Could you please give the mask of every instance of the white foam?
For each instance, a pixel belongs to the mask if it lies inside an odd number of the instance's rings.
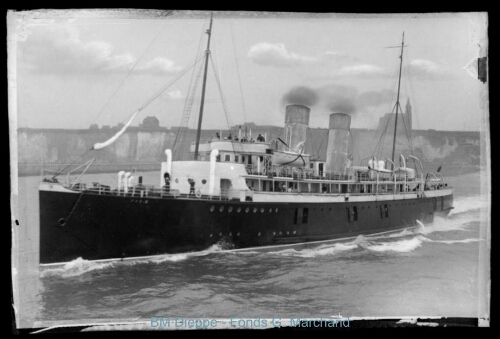
[[[322,245],[316,248],[299,250],[291,249],[287,249],[279,251],[273,252],[269,252],[269,254],[285,256],[289,256],[307,258],[312,258],[320,256],[330,255],[334,255],[342,252],[349,251],[358,247],[357,239],[352,242],[346,243],[339,243],[324,245]]]
[[[422,241],[419,237],[415,237],[410,239],[404,239],[396,241],[384,242],[373,242],[371,241],[361,245],[363,247],[371,251],[382,252],[389,252],[387,251],[396,252],[402,252],[400,253],[410,252],[414,250],[422,245]]]
[[[453,203],[454,209],[452,209],[449,215],[450,216],[466,212],[483,209],[487,208],[491,202],[489,196],[483,195],[477,195],[479,196],[461,197],[455,199]]]
[[[422,237],[426,239],[423,241],[438,243],[450,244],[463,243],[470,243],[482,241],[482,239],[475,238],[471,238],[456,240],[432,240],[425,237]]]
[[[105,262],[105,263],[86,260],[80,257],[76,259],[65,264],[61,267],[45,269],[40,271],[41,277],[56,276],[67,277],[71,277],[78,276],[91,271],[99,270],[113,266],[115,264],[112,262]]]
[[[185,253],[160,255],[148,257],[128,258],[104,261],[99,261],[85,260],[80,257],[74,260],[60,265],[56,267],[44,268],[41,271],[41,277],[58,276],[66,278],[82,275],[89,272],[114,267],[126,265],[132,265],[148,263],[152,263],[177,262],[185,260],[191,257],[205,256],[217,252],[221,252],[222,248],[219,244],[215,244],[206,250],[197,252],[191,252]]]
[[[485,221],[480,216],[467,213],[469,214],[463,214],[452,217],[443,217],[435,216],[433,222],[424,226],[424,227],[419,228],[418,232],[422,234],[430,234],[436,232],[464,231],[470,231],[469,227],[471,223]]]

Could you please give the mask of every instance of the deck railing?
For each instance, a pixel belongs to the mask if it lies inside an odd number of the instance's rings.
[[[130,188],[126,191],[123,189],[118,190],[118,189],[111,190],[109,186],[98,183],[94,183],[90,186],[84,183],[76,183],[71,189],[75,191],[83,192],[100,195],[108,195],[121,196],[135,198],[151,198],[151,197],[171,199],[177,199],[181,198],[186,199],[213,200],[230,200],[234,199],[235,192],[238,193],[244,192],[247,199],[249,198],[248,191],[237,191],[233,190],[231,196],[227,191],[220,195],[206,195],[198,193],[189,193],[191,194],[180,193],[179,190],[160,188],[150,185],[136,185]]]

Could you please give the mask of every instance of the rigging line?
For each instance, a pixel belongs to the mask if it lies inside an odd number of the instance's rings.
[[[194,60],[179,73],[167,84],[161,88],[141,106],[140,105],[139,111],[144,109],[145,108],[160,95],[167,89],[175,83],[180,78],[203,57],[203,54],[199,56]]]
[[[405,79],[409,84],[410,90],[410,94],[415,95],[415,94],[412,83],[411,70],[411,62],[409,65],[408,63],[411,59],[409,50],[405,53],[407,53],[407,58],[403,61],[407,63],[406,64],[405,70],[407,75]],[[414,123],[414,118],[417,118],[417,116],[414,117],[412,111],[412,127],[413,125],[417,126],[418,125],[420,128],[420,125],[417,120],[417,124],[415,124]],[[412,96],[408,95],[409,98],[412,98],[410,97]],[[415,102],[414,100],[414,106],[415,104],[416,100]]]
[[[239,84],[239,88],[241,97],[243,112],[244,118],[244,122],[247,122],[245,105],[244,96],[242,88],[241,76],[240,75],[238,59],[236,55],[236,51],[233,32],[232,22],[230,22],[230,30],[234,55],[236,66],[237,73]]]
[[[198,72],[194,81],[192,88],[188,93],[186,100],[186,104],[183,111],[182,119],[177,131],[176,137],[174,143],[173,151],[173,155],[174,159],[179,160],[182,153],[182,145],[184,141],[187,128],[189,124],[189,119],[191,114],[197,91],[200,81],[203,69],[203,64],[200,62]]]
[[[403,121],[403,125],[405,129],[405,134],[406,134],[410,149],[410,152],[413,157],[414,153],[413,155],[413,149],[411,135],[411,127],[408,135],[408,132],[406,126],[406,124],[404,118],[404,114],[401,114]],[[415,169],[416,167],[416,163],[415,159],[412,158],[414,165]]]
[[[133,116],[138,113],[146,107],[161,94],[167,89],[171,86],[191,68],[201,56],[192,62],[172,79],[172,80],[155,93],[154,95],[135,111],[127,117],[124,121],[129,119],[131,120],[126,123],[130,124],[132,119],[130,119]],[[124,132],[124,128],[128,126],[126,125],[121,130],[110,139],[103,143],[98,143],[100,147],[99,149],[104,147],[108,145]],[[56,173],[55,177],[62,173],[66,169],[73,164],[69,164],[64,168]],[[86,155],[91,151],[97,149],[93,148],[98,144],[95,144],[94,147],[82,155],[82,157]]]
[[[135,114],[136,114],[146,107],[161,94],[167,89],[171,86],[181,77],[192,67],[196,64],[196,62],[204,55],[201,55],[193,61],[180,72],[168,83],[155,93],[154,95],[135,111],[127,117],[124,121],[128,120],[130,118]],[[57,177],[59,175],[68,168],[73,165],[76,161],[69,164],[62,169],[57,171],[53,178]],[[117,132],[119,133],[107,141],[108,142],[114,138],[118,135],[119,137],[124,130]],[[81,156],[81,158],[87,155],[90,151],[94,150],[94,147]]]
[[[194,95],[195,94],[191,95],[188,89],[188,94],[186,97],[185,105],[184,108],[184,112],[186,112],[186,103],[188,103],[189,107],[188,111],[189,109],[187,120],[184,124],[186,128],[189,128],[189,119],[191,116],[191,111],[194,101]],[[203,43],[203,38],[208,28],[206,23],[203,23],[201,29],[199,42],[198,47],[196,54],[196,55],[200,55],[200,52],[204,57],[205,53],[206,52],[201,52],[202,45]],[[198,119],[198,112],[195,111],[194,119],[193,119],[191,128],[196,128],[195,126]],[[197,80],[195,80],[194,86],[198,86]],[[190,89],[193,82],[193,77],[190,84]],[[193,68],[193,72],[192,76],[194,77],[195,71]],[[180,126],[184,125],[183,124],[181,119],[181,123]],[[204,67],[200,67],[200,71],[201,73],[201,69]],[[189,99],[189,104],[188,102]]]
[[[376,106],[374,106],[369,122],[369,126],[371,126],[375,113],[378,108],[379,107],[382,96],[383,91],[389,87],[390,86],[388,86],[391,81],[392,78],[393,80],[397,71],[397,66],[396,64],[393,68],[393,70],[390,77],[387,80],[385,85],[383,89],[378,97],[378,100]],[[395,93],[393,93],[393,97],[392,98],[394,97]],[[392,99],[391,102],[393,101]]]
[[[155,37],[154,37],[138,59],[137,60],[119,85],[110,97],[106,102],[102,108],[98,113],[96,117],[92,122],[92,125],[96,121],[120,89],[126,81],[127,79],[134,70],[139,62],[151,47],[160,34],[167,23],[166,21],[159,30]]]
[[[180,148],[185,136],[186,128],[188,125],[192,107],[196,93],[199,78],[201,74],[202,67],[200,67],[196,80],[195,81],[196,67],[196,63],[194,66],[184,104],[183,112],[181,117],[181,121],[178,128],[174,142],[173,147],[173,158],[179,160]],[[205,31],[205,25],[202,25],[199,42],[197,50],[196,55],[200,55],[201,48]]]
[[[60,175],[63,172],[67,169],[72,166],[78,162],[80,162],[82,158],[83,158],[92,150],[89,150],[82,155],[76,160],[72,162],[71,162],[62,168],[58,169],[52,177],[53,179]]]
[[[406,126],[406,122],[404,116],[405,113],[402,113],[401,116],[403,124],[405,130],[405,134],[407,138],[408,143],[410,147],[410,151],[412,152],[412,147],[411,142]],[[399,105],[399,106],[402,111],[401,105]],[[412,154],[413,156],[413,153]]]
[[[307,128],[306,132],[307,138],[309,141],[310,139],[311,151],[311,155],[317,157],[317,155],[315,151],[316,148],[314,146],[314,141],[312,136],[312,132],[310,128]],[[305,147],[304,148],[305,150]]]
[[[220,67],[219,60],[217,56],[217,48],[216,39],[214,39],[213,50],[213,54],[210,54],[210,57],[214,74],[216,79],[224,111],[225,111],[227,127],[229,132],[236,135],[237,131],[236,126],[232,126],[232,123],[230,117],[229,111],[225,97],[223,93],[221,82],[221,77],[219,71]],[[215,58],[217,67],[216,67],[214,63]]]
[[[409,87],[411,87],[411,93],[413,93],[413,89],[412,84],[410,77],[410,68],[408,64],[408,60],[410,60],[410,55],[407,49],[407,57],[404,61],[405,65],[404,64],[403,70],[406,74],[405,81],[404,83],[407,96],[407,101],[410,96],[409,96],[407,88],[407,84],[409,83]],[[413,150],[412,128],[413,120],[413,112],[411,112],[408,116],[409,121],[408,126],[409,124],[409,131],[406,130],[406,124],[404,124],[405,128],[405,132],[407,137],[410,148],[411,155],[414,155]],[[415,169],[416,167],[416,163],[415,159],[412,159],[414,164]],[[408,112],[405,113],[408,114]]]
[[[221,85],[218,71],[213,60],[213,56],[209,55],[209,58],[211,62],[215,78],[219,91],[220,97],[222,102],[227,124],[228,124],[228,128],[231,132],[231,125],[226,102],[223,93]],[[234,144],[235,143],[231,142],[231,146],[234,153]]]
[[[167,89],[171,86],[185,74],[192,66],[192,65],[184,69],[171,80],[171,81],[158,91],[134,112],[124,126],[114,135],[109,139],[104,142],[99,143],[95,143],[91,149],[92,150],[99,150],[104,148],[110,145],[116,141],[127,129],[138,114],[139,113],[159,96]],[[196,59],[194,63],[195,65]]]
[[[386,133],[390,122],[391,122],[392,118],[392,113],[387,120],[386,125],[383,130],[376,147],[374,152],[372,153],[377,153],[377,149],[379,149],[379,156],[381,159],[382,155],[385,142]]]
[[[383,141],[381,145],[379,157],[383,157],[383,151],[385,146],[385,142],[386,134],[388,129],[389,123],[392,119],[393,114],[394,114],[394,118],[396,119],[396,117],[394,113],[393,113],[396,107],[399,103],[396,99],[396,102],[393,107],[390,113],[389,118],[386,125],[384,129],[383,136]],[[393,94],[391,102],[394,102],[394,97],[396,94],[396,92],[393,92]],[[394,87],[397,87],[398,81],[395,81],[395,83]],[[397,67],[396,70],[399,70],[399,67]]]
[[[124,119],[121,121],[124,122],[128,120],[135,114],[141,111],[145,108],[160,95],[166,90],[170,87],[176,82],[190,69],[195,65],[197,61],[203,57],[203,55],[201,55],[189,63],[186,67],[172,78],[171,81],[166,84],[158,90],[147,100],[137,109],[129,115]]]
[[[375,147],[373,150],[372,154],[374,154],[380,151],[380,157],[383,150],[383,146],[381,142],[385,143],[385,138],[388,127],[388,124],[391,119],[391,116],[389,116],[388,120],[385,127],[381,130],[380,138]],[[388,88],[390,86],[387,86],[392,78],[393,80],[398,69],[398,67],[394,65],[393,70],[391,77],[388,80],[384,89]],[[378,102],[377,105],[374,109],[372,113],[372,119],[375,114],[375,110],[378,108],[379,104]],[[394,91],[391,98],[391,102],[394,102],[394,98],[396,94]],[[382,92],[379,97],[379,101],[381,100]],[[392,87],[396,86],[397,82],[395,82],[395,83]],[[382,117],[386,116],[384,114]],[[370,122],[371,124],[371,119]]]

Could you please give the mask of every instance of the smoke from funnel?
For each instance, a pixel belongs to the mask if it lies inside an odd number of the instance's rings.
[[[284,105],[288,105],[293,104],[306,106],[310,107],[315,105],[318,101],[319,97],[315,90],[304,86],[297,86],[288,91],[283,97],[282,102]]]
[[[314,88],[310,88],[305,86],[296,86],[289,90],[283,97],[282,104],[287,105],[303,105],[309,107],[316,106],[316,111],[314,108],[311,113],[318,112],[318,108],[322,108],[329,112],[340,112],[348,114],[352,116],[365,111],[367,107],[377,106],[382,103],[391,102],[395,94],[393,90],[371,91],[359,93],[357,87],[331,83]]]
[[[352,115],[353,114],[357,112],[357,108],[356,105],[353,100],[350,99],[345,97],[331,97],[326,105],[326,107],[329,111],[334,112],[341,112]]]

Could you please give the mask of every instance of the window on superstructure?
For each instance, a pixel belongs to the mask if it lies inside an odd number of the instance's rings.
[[[230,155],[228,154],[225,155],[225,160],[226,162],[230,162]]]
[[[235,160],[234,160],[237,164],[239,161],[239,156],[235,155]]]

